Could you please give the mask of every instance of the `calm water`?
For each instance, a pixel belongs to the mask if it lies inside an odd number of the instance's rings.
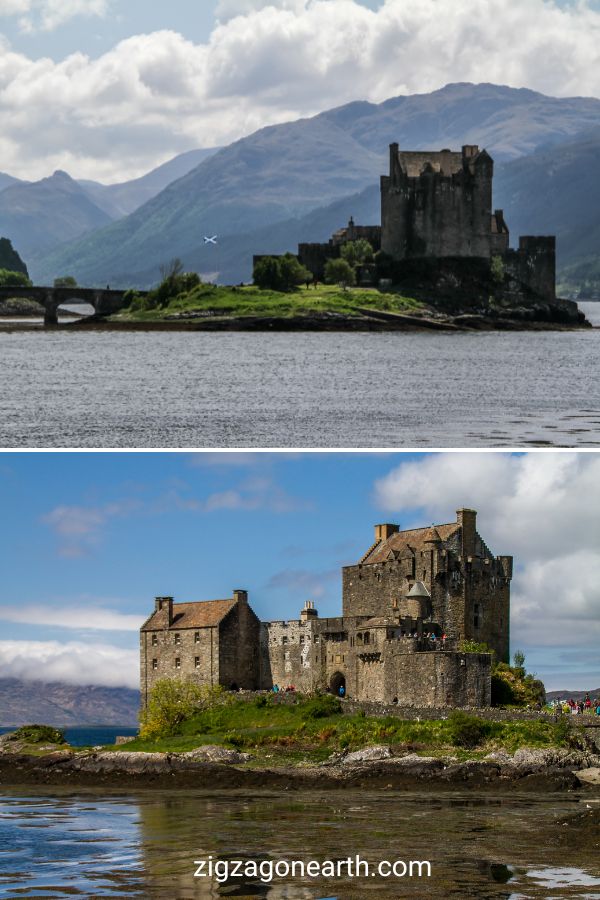
[[[82,726],[78,727],[68,727],[63,730],[67,741],[71,746],[78,747],[84,747],[114,744],[116,736],[131,736],[136,735],[138,730],[136,727],[122,726]],[[0,735],[15,730],[16,726],[9,727],[0,727]]]
[[[600,328],[582,332],[447,334],[342,334],[56,333],[32,330],[0,333],[0,447],[354,447],[600,446]],[[600,304],[581,304],[584,311],[600,325]]]
[[[4,792],[0,797],[0,896],[38,898],[82,897],[185,898],[249,897],[354,900],[375,896],[386,898],[428,897],[521,900],[528,898],[598,898],[600,890],[600,867],[596,837],[561,823],[599,800],[576,801],[538,796],[492,798],[469,794],[372,794],[355,791],[324,794],[261,795],[189,793],[148,791],[138,796],[104,797],[98,794]],[[220,885],[216,879],[194,879],[195,860],[312,860],[341,859],[358,854],[372,866],[383,860],[429,860],[432,868],[431,878],[384,879],[377,875],[356,880],[283,878],[266,885],[257,878],[237,878]],[[551,826],[559,816],[561,825]]]

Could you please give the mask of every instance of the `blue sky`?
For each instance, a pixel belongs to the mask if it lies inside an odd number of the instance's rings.
[[[524,649],[531,667],[547,680],[550,687],[595,688],[600,685],[598,654],[600,607],[598,536],[600,532],[600,459],[597,454],[358,454],[4,453],[0,459],[0,505],[4,513],[0,551],[0,674],[133,685],[137,676],[137,628],[151,610],[154,595],[174,595],[178,601],[228,597],[234,588],[246,588],[260,618],[296,618],[305,599],[314,599],[321,615],[341,612],[340,565],[355,562],[373,540],[373,524],[393,520],[405,527],[454,520],[459,505],[478,508],[480,532],[494,553],[515,555],[512,628],[514,646]]]
[[[425,93],[455,81],[492,82],[530,88],[555,96],[600,96],[600,5],[597,0],[563,0],[324,0],[174,0],[164,5],[137,0],[0,0],[0,52],[2,56],[0,107],[3,123],[0,145],[2,170],[24,179],[39,179],[60,168],[76,177],[111,182],[136,177],[182,152],[199,147],[221,146],[268,125],[312,115],[358,99],[380,102],[400,94]]]

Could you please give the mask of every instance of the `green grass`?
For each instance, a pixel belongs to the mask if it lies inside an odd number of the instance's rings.
[[[112,317],[112,321],[151,321],[162,320],[178,313],[210,311],[219,316],[267,316],[286,317],[311,314],[317,312],[330,312],[353,316],[358,315],[356,308],[363,307],[377,310],[410,314],[422,308],[422,304],[413,299],[392,293],[382,293],[374,289],[350,288],[345,291],[337,286],[319,285],[317,289],[300,288],[288,293],[260,289],[254,286],[228,287],[202,284],[190,292],[173,298],[165,308],[137,309],[135,300],[132,308]]]
[[[475,758],[497,748],[511,753],[522,747],[550,747],[563,745],[564,739],[552,721],[485,722],[485,735],[475,748],[467,751],[453,745],[449,720],[407,721],[394,717],[379,718],[333,712],[314,719],[314,701],[299,698],[295,705],[282,704],[270,697],[265,703],[236,700],[231,704],[200,712],[182,724],[174,735],[153,740],[136,739],[126,745],[126,751],[185,752],[206,744],[217,744],[252,752],[255,756],[252,765],[313,763],[322,761],[335,751],[358,749],[372,744],[385,743],[401,750],[427,755],[442,755],[451,753],[462,759]]]

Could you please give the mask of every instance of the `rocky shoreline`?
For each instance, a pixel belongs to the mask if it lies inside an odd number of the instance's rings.
[[[511,755],[497,751],[479,759],[460,760],[455,757],[426,757],[413,754],[395,755],[390,747],[369,747],[355,753],[335,755],[324,763],[289,766],[269,766],[254,760],[252,756],[219,746],[201,748],[185,753],[157,753],[98,750],[78,752],[71,749],[59,749],[40,755],[4,749],[0,756],[0,786],[43,785],[81,787],[108,786],[116,788],[154,787],[189,787],[214,789],[268,788],[290,790],[316,788],[325,790],[358,787],[389,790],[439,789],[472,786],[488,790],[557,791],[583,791],[600,794],[600,756],[588,752],[551,749],[537,750],[522,749]]]

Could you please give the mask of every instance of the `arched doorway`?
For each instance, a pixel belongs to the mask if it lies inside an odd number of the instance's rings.
[[[342,697],[346,697],[346,680],[344,675],[339,672],[335,672],[330,681],[330,690],[335,696]]]

